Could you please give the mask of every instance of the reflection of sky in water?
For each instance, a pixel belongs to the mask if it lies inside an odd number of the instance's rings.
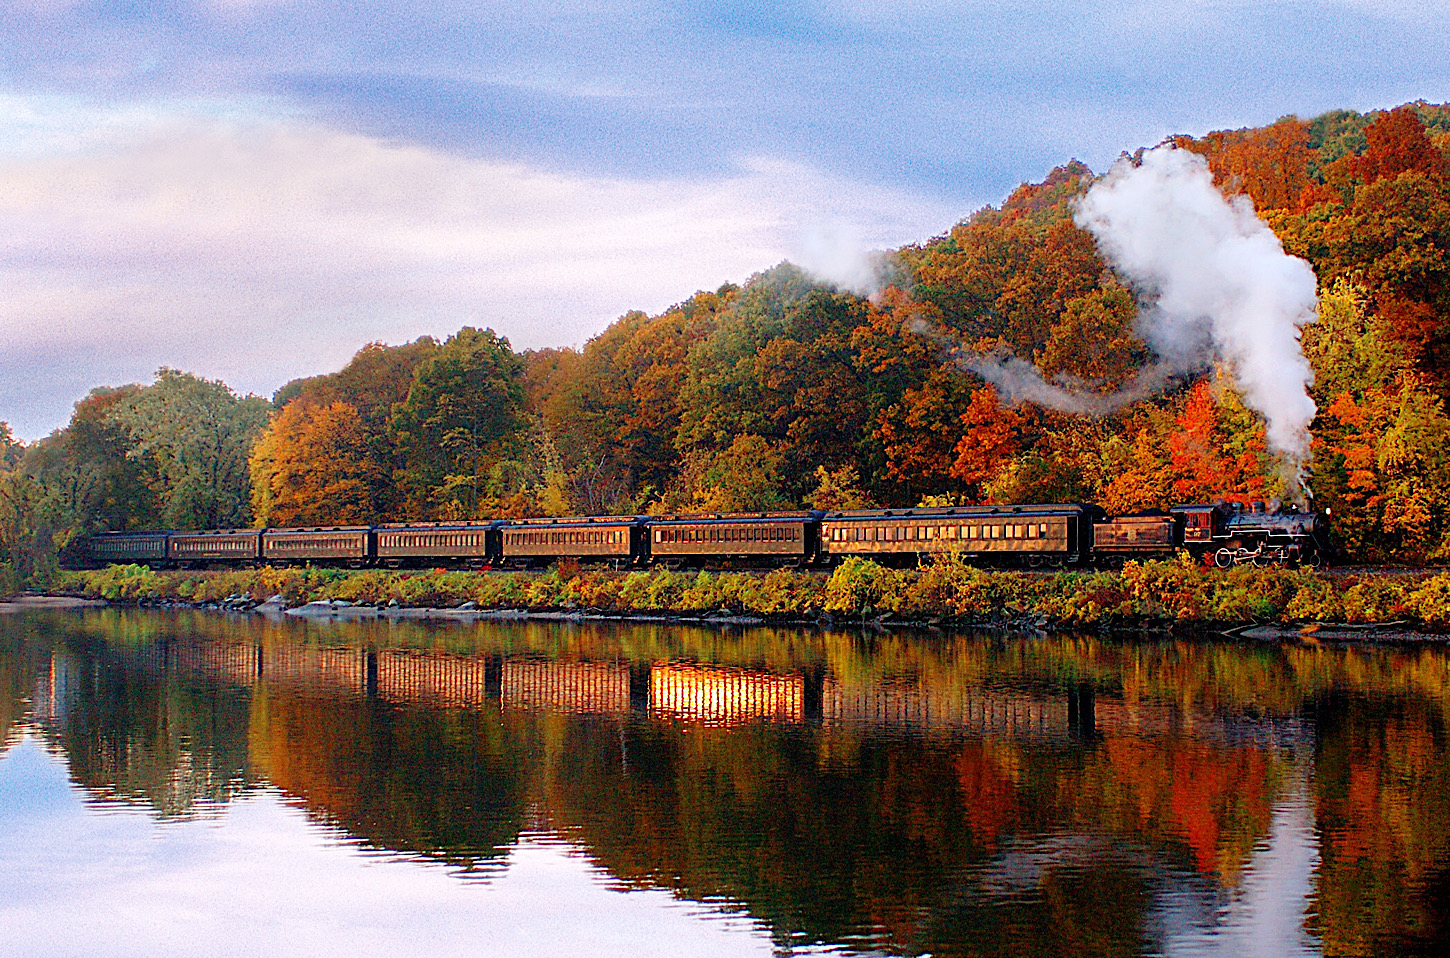
[[[1164,955],[1173,958],[1205,956],[1232,956],[1236,958],[1289,958],[1322,953],[1318,942],[1305,931],[1304,922],[1313,891],[1313,876],[1319,862],[1307,773],[1294,787],[1283,802],[1274,808],[1268,837],[1254,852],[1237,888],[1209,898],[1168,883],[1158,902]]]
[[[750,921],[653,890],[611,891],[609,877],[560,842],[532,835],[510,849],[507,866],[486,882],[459,881],[450,866],[370,853],[341,839],[336,831],[313,823],[273,790],[255,792],[214,817],[161,824],[143,807],[87,805],[83,791],[69,783],[64,762],[27,735],[0,758],[0,873],[6,877],[0,903],[0,942],[24,943],[27,956],[290,955],[548,955],[770,955],[772,942]]]
[[[770,938],[747,918],[682,901],[659,889],[621,892],[611,877],[554,837],[526,833],[500,865],[462,876],[455,867],[361,847],[336,828],[317,824],[273,789],[258,790],[204,817],[160,822],[143,806],[94,801],[68,780],[65,764],[36,738],[25,734],[0,759],[0,873],[8,876],[0,914],[0,941],[26,943],[26,955],[376,955],[433,954],[562,955],[739,955],[772,953]],[[1287,956],[1319,953],[1302,926],[1318,861],[1305,777],[1274,811],[1270,835],[1257,849],[1236,890],[1220,890],[1191,873],[1165,871],[1149,879],[1156,892],[1149,936],[1166,956]],[[1008,844],[978,877],[976,893],[992,899],[1034,893],[1045,868],[1087,869],[1104,854],[1131,858],[1151,868],[1153,858],[1096,838],[1064,836]]]

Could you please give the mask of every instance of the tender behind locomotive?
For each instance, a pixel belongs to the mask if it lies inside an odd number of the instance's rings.
[[[1093,555],[1097,564],[1109,567],[1120,567],[1126,560],[1159,558],[1173,554],[1180,546],[1184,525],[1181,519],[1169,513],[1151,511],[1124,516],[1105,518],[1093,526]]]

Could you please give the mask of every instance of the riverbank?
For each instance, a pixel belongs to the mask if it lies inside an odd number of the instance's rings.
[[[1369,635],[1377,628],[1435,636],[1450,634],[1450,573],[1330,575],[1310,571],[1249,567],[1218,571],[1181,560],[1129,564],[1120,571],[1036,573],[977,569],[949,555],[918,569],[896,570],[852,559],[830,572],[777,569],[768,573],[671,571],[664,568],[618,572],[563,566],[542,573],[304,569],[156,572],[136,565],[62,573],[51,591],[80,599],[149,606],[185,605],[253,609],[268,599],[274,612],[335,617],[535,617],[686,618],[738,623],[815,622],[1035,627],[1043,630],[1238,629],[1257,627],[1281,635],[1311,635],[1330,626],[1353,635]]]
[[[104,606],[108,602],[99,598],[86,598],[70,595],[22,594],[6,598],[0,598],[0,615],[29,611],[62,610]]]

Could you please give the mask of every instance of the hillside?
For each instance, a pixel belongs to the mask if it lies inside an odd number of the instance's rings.
[[[1093,501],[1120,512],[1223,497],[1294,496],[1297,471],[1284,469],[1234,361],[1183,363],[1140,388],[1163,358],[1144,321],[1161,293],[1104,258],[1098,237],[1074,220],[1078,203],[1101,177],[1074,160],[933,238],[889,254],[871,296],[827,287],[788,263],[688,299],[658,315],[626,314],[582,348],[516,352],[494,332],[465,329],[447,340],[365,346],[343,371],[288,384],[269,403],[169,369],[153,385],[100,389],[79,404],[69,428],[26,448],[0,434],[0,560],[11,579],[44,570],[78,537],[100,528],[361,522],[406,518],[970,502]],[[1450,558],[1450,415],[1450,106],[1413,103],[1385,112],[1282,119],[1270,126],[1175,138],[1172,145],[1204,157],[1221,192],[1248,200],[1288,253],[1312,265],[1319,296],[1318,321],[1303,328],[1302,347],[1313,375],[1309,459],[1299,464],[1316,505],[1332,510],[1341,546],[1359,560],[1422,563]],[[1075,396],[1090,416],[1011,400],[982,374],[984,356],[1031,363],[1033,377]]]

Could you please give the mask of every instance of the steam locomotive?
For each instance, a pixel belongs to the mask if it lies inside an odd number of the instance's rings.
[[[368,567],[540,568],[564,560],[628,569],[660,565],[672,568],[829,567],[853,555],[890,565],[913,566],[938,553],[956,553],[978,565],[1020,568],[1113,568],[1130,559],[1160,558],[1183,552],[1223,568],[1241,564],[1319,567],[1331,557],[1328,514],[1256,501],[1247,504],[1219,502],[1114,517],[1092,504],[1047,504],[835,511],[544,518],[354,526],[101,533],[89,538],[86,558],[89,564],[134,563],[166,568],[273,565]]]

